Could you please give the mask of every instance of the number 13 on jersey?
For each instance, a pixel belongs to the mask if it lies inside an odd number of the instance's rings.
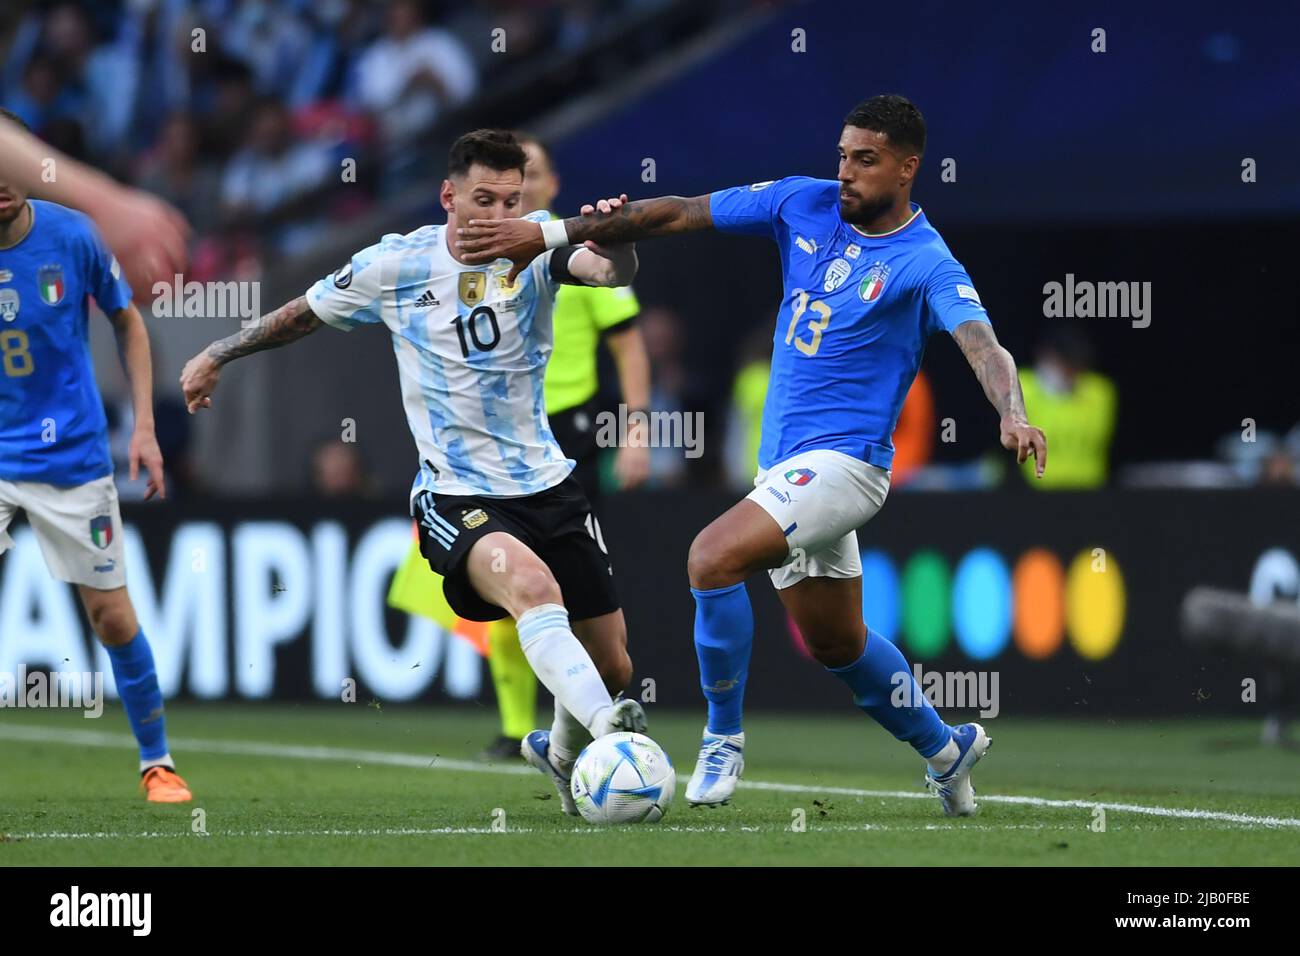
[[[794,346],[805,355],[815,356],[820,346],[823,332],[829,324],[832,312],[831,308],[820,300],[810,301],[807,291],[801,290],[798,295],[785,339],[785,344],[789,345],[793,342]],[[810,320],[806,328],[811,334],[810,340],[800,336],[796,337],[796,331],[799,321],[809,310],[818,317]]]

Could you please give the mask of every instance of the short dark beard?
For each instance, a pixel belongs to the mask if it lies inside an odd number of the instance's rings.
[[[846,222],[854,225],[863,226],[868,225],[890,209],[893,205],[893,201],[888,197],[880,197],[869,201],[858,198],[856,211],[849,215],[842,200],[840,204],[841,217]]]

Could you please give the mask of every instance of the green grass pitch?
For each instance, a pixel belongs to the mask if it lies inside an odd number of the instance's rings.
[[[949,821],[921,787],[922,763],[865,718],[765,715],[749,717],[746,778],[732,806],[690,809],[682,799],[703,716],[650,711],[650,732],[668,751],[680,773],[676,800],[662,824],[598,829],[562,815],[549,782],[530,770],[479,765],[472,757],[496,730],[490,710],[363,705],[176,705],[167,710],[173,753],[196,794],[193,805],[154,807],[137,794],[133,750],[121,709],[109,707],[100,720],[54,711],[0,711],[0,865],[609,865],[1095,865],[1300,865],[1300,754],[1258,745],[1258,722],[1213,720],[1099,722],[1004,717],[986,724],[995,744],[974,775],[982,806],[976,818]],[[195,810],[202,810],[205,833],[196,833]],[[807,829],[791,829],[801,815]]]

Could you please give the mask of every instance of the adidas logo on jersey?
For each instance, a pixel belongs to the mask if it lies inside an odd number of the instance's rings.
[[[434,295],[432,290],[426,290],[422,295],[415,300],[411,307],[418,309],[425,309],[435,307],[440,305],[439,301]]]

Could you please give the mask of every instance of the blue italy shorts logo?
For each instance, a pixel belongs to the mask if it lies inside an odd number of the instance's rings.
[[[91,519],[89,524],[91,538],[95,545],[102,550],[107,548],[113,540],[112,518],[108,515],[100,515]]]
[[[813,470],[805,468],[789,470],[785,474],[785,478],[788,483],[797,486],[803,486],[812,481],[816,474]]]

